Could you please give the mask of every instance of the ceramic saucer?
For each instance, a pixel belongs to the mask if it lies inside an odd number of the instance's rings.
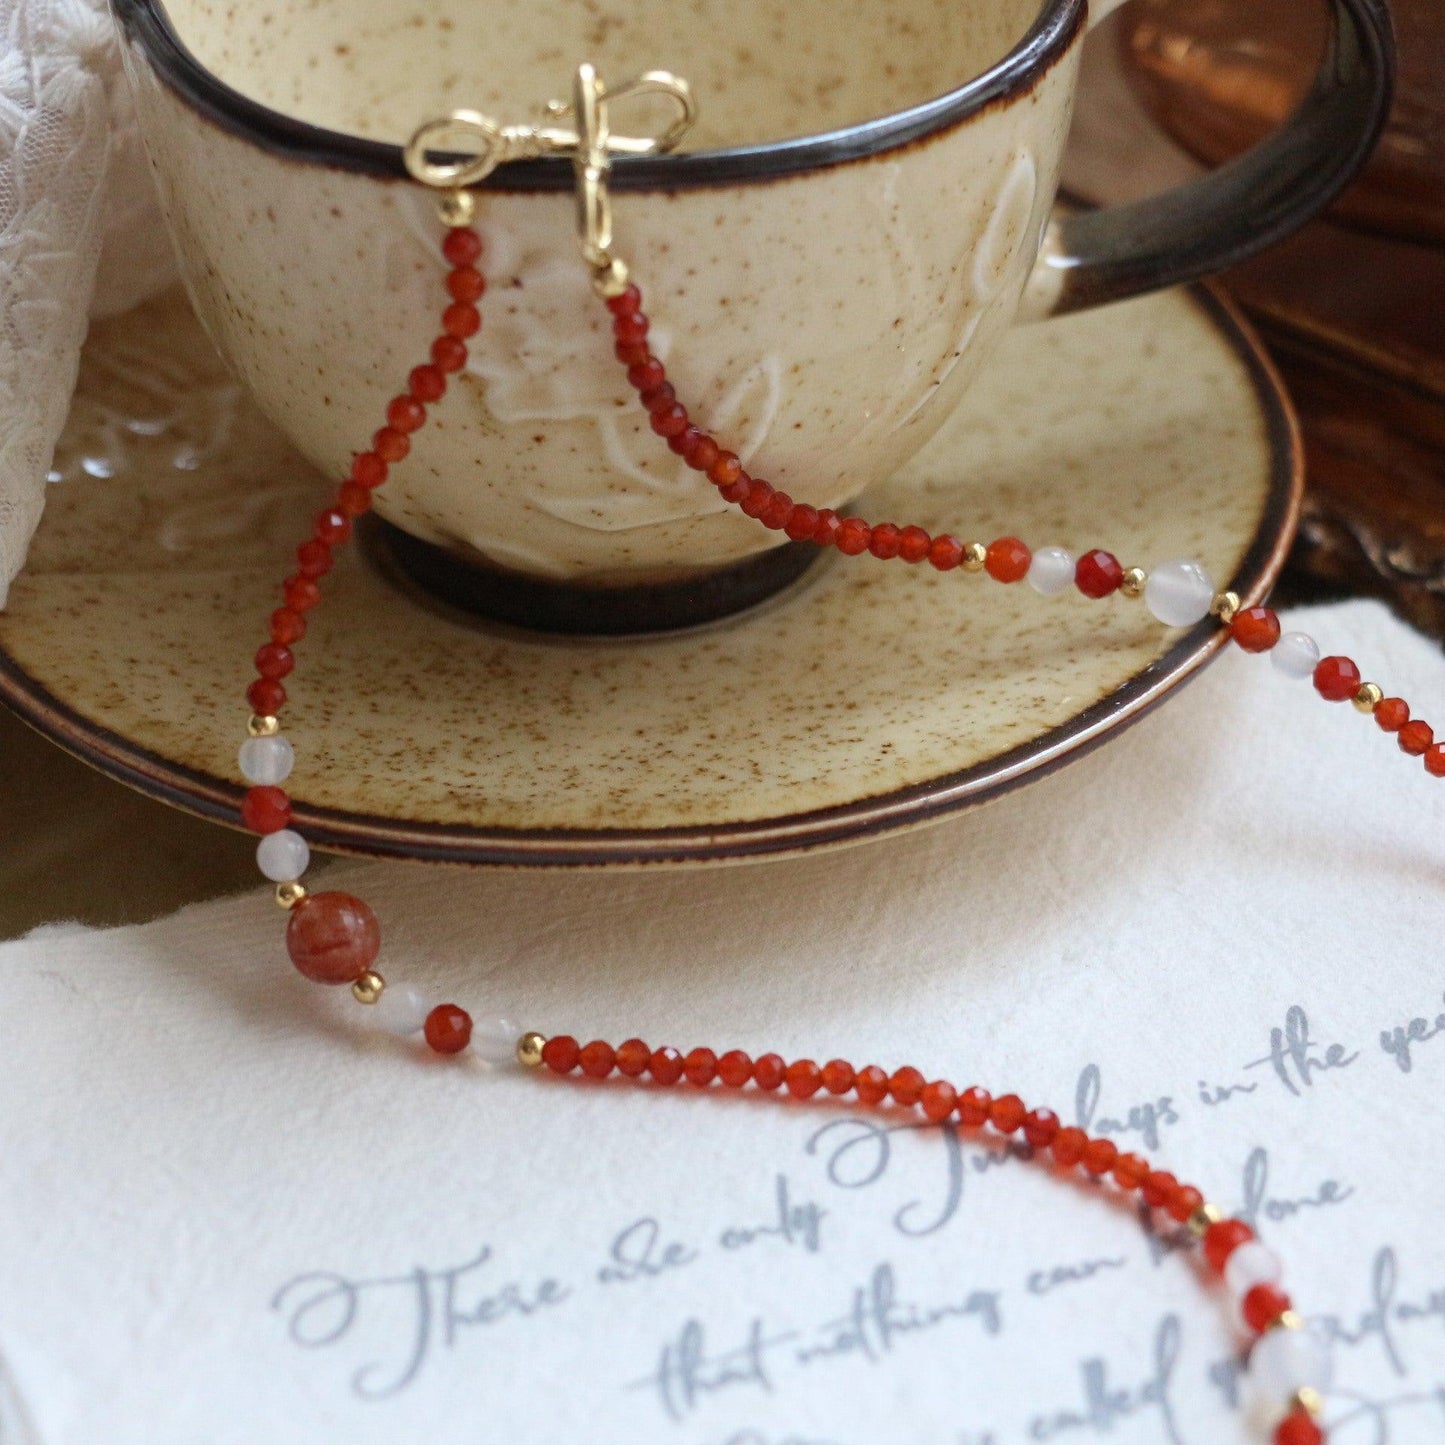
[[[286,724],[301,760],[291,783],[299,828],[324,849],[475,863],[596,865],[729,860],[806,850],[921,824],[1035,778],[1111,736],[1171,692],[1218,649],[1216,626],[1169,632],[1125,599],[1040,598],[1029,587],[869,558],[823,557],[804,577],[753,610],[688,632],[617,641],[543,636],[476,620],[402,584],[363,547],[345,556],[304,644]],[[139,789],[226,824],[238,821],[235,768],[250,661],[295,540],[327,489],[228,379],[179,292],[92,329],[43,524],[0,624],[0,697],[61,745]],[[1129,565],[1188,555],[1250,600],[1266,591],[1283,559],[1299,501],[1300,459],[1292,419],[1271,370],[1239,320],[1208,291],[1170,293],[1014,332],[959,411],[911,466],[865,498],[861,512],[987,540],[1003,532],[1076,550],[1105,545]]]

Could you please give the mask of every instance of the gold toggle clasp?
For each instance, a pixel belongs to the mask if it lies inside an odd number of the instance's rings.
[[[666,71],[647,71],[612,89],[606,86],[590,62],[576,68],[571,102],[551,101],[545,109],[549,121],[573,121],[571,129],[561,125],[521,126],[503,125],[476,111],[458,110],[420,126],[403,149],[407,170],[420,183],[448,192],[442,203],[443,219],[450,225],[468,221],[475,205],[466,188],[478,184],[500,165],[510,161],[567,155],[572,159],[576,185],[577,223],[583,254],[594,274],[594,283],[603,295],[618,294],[626,284],[626,266],[612,254],[612,222],[608,180],[614,155],[658,155],[673,150],[696,119],[696,104],[687,81]],[[664,96],[674,103],[675,115],[660,134],[636,136],[612,134],[611,110],[618,102],[645,96]]]

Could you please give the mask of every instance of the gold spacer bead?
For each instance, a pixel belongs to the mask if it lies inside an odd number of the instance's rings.
[[[1325,1401],[1323,1396],[1315,1387],[1303,1386],[1294,1394],[1293,1401],[1294,1406],[1304,1410],[1313,1418],[1318,1419],[1324,1413]]]
[[[627,265],[620,258],[612,257],[603,265],[594,269],[592,282],[595,293],[604,299],[608,299],[621,295],[626,289],[629,283],[629,273]]]
[[[469,226],[475,218],[476,210],[476,199],[470,191],[463,189],[447,191],[438,201],[438,213],[444,225],[451,227]]]
[[[262,737],[276,735],[279,731],[280,726],[278,718],[274,716],[252,715],[247,724],[248,735],[252,737]]]
[[[1194,1210],[1187,1221],[1188,1227],[1196,1236],[1201,1237],[1207,1232],[1210,1226],[1223,1220],[1224,1216],[1223,1211],[1217,1206],[1211,1203],[1205,1203]]]
[[[1285,1309],[1269,1326],[1270,1330],[1281,1329],[1295,1331],[1304,1329],[1304,1320],[1294,1309]]]
[[[516,1056],[519,1063],[526,1067],[534,1068],[541,1066],[544,1047],[547,1041],[544,1035],[534,1031],[530,1031],[523,1034],[519,1039],[516,1050]]]
[[[970,542],[964,546],[961,567],[968,572],[978,572],[984,568],[987,558],[987,549],[985,545],[977,542]]]
[[[298,882],[285,882],[277,884],[275,892],[276,903],[282,908],[289,910],[307,896],[307,889]]]
[[[1231,623],[1239,609],[1241,604],[1241,600],[1238,594],[1232,591],[1225,591],[1217,594],[1211,604],[1210,613],[1226,625]]]
[[[366,970],[352,983],[352,994],[359,1003],[367,1005],[376,1004],[385,988],[385,981],[379,973],[373,970]]]
[[[1366,682],[1358,689],[1353,698],[1353,704],[1356,709],[1363,714],[1372,714],[1384,697],[1383,690],[1378,684],[1371,682]]]
[[[1143,595],[1147,578],[1147,574],[1144,569],[1137,567],[1131,567],[1124,572],[1119,589],[1124,596],[1131,599],[1137,599]]]

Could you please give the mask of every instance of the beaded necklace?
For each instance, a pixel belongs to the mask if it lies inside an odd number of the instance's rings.
[[[481,329],[483,241],[474,228],[473,186],[503,160],[547,153],[570,153],[576,169],[582,246],[596,292],[611,314],[615,354],[658,436],[727,501],[769,529],[840,552],[985,575],[1004,586],[1024,581],[1045,597],[1075,588],[1090,599],[1139,599],[1164,626],[1187,627],[1212,616],[1242,651],[1267,655],[1288,678],[1307,679],[1328,702],[1350,701],[1436,776],[1445,776],[1445,747],[1399,697],[1388,697],[1346,656],[1325,656],[1304,632],[1283,633],[1276,612],[1265,606],[1245,607],[1191,559],[1129,568],[1103,548],[1075,557],[1058,545],[1032,548],[1010,535],[985,543],[811,507],[745,471],[738,457],[693,421],[648,343],[650,323],[626,266],[612,251],[607,178],[613,149],[642,153],[670,149],[693,116],[686,82],[657,71],[610,91],[585,64],[578,69],[572,106],[551,106],[553,116],[573,115],[577,132],[502,126],[466,111],[422,127],[405,149],[413,177],[440,190],[447,300],[428,360],[414,367],[372,438],[299,548],[246,695],[252,711],[238,766],[250,786],[240,809],[244,826],[260,835],[257,861],[287,913],[286,946],[295,968],[315,983],[346,986],[383,1028],[402,1036],[420,1035],[437,1055],[471,1053],[485,1062],[601,1079],[612,1075],[669,1086],[747,1088],[803,1102],[821,1092],[869,1107],[919,1111],[928,1122],[1022,1138],[1038,1161],[1111,1185],[1185,1228],[1232,1301],[1233,1314],[1251,1334],[1247,1377],[1260,1406],[1270,1412],[1273,1445],[1321,1445],[1326,1436],[1319,1419],[1332,1372],[1327,1343],[1307,1328],[1281,1285],[1282,1263],[1243,1220],[1227,1217],[1195,1187],[1104,1138],[1067,1126],[1048,1108],[1029,1108],[1018,1096],[928,1079],[917,1069],[749,1055],[741,1050],[655,1048],[634,1037],[618,1045],[519,1030],[503,1018],[476,1018],[456,1003],[431,1001],[409,984],[387,984],[376,968],[382,941],[377,917],[363,900],[339,891],[309,892],[301,882],[311,857],[306,840],[291,827],[291,802],[285,790],[295,752],[279,728],[287,678],[333,559],[438,402],[468,359],[467,341]],[[668,94],[679,104],[679,120],[659,139],[608,136],[606,100],[644,92]],[[460,136],[472,142],[470,159],[433,161],[433,146]]]

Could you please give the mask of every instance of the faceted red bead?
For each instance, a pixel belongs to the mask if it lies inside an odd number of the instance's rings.
[[[1128,1153],[1119,1155],[1114,1162],[1111,1172],[1116,1183],[1123,1189],[1132,1190],[1141,1188],[1150,1173],[1149,1162],[1138,1154]]]
[[[426,408],[412,396],[396,396],[389,402],[386,414],[389,426],[404,433],[414,432],[422,427],[426,420]]]
[[[650,413],[650,424],[654,432],[661,436],[670,437],[681,433],[688,426],[688,414],[684,406],[674,401],[658,408]]]
[[[1027,575],[1032,558],[1031,550],[1017,537],[1002,537],[989,544],[986,550],[985,569],[994,580],[1004,583],[1012,583],[1021,580]]]
[[[842,521],[832,509],[820,509],[812,538],[815,544],[822,546],[831,546],[836,544]]]
[[[645,393],[663,384],[666,380],[665,370],[661,362],[650,355],[641,362],[628,367],[627,377],[630,384],[641,393]]]
[[[716,441],[705,433],[699,432],[697,439],[683,455],[685,461],[689,467],[704,474],[708,473],[721,454],[721,450]]]
[[[1379,727],[1386,732],[1397,732],[1409,721],[1410,713],[1409,707],[1402,698],[1383,698],[1374,710],[1374,717]]]
[[[1230,625],[1231,636],[1238,646],[1246,652],[1257,653],[1268,651],[1277,643],[1281,634],[1281,625],[1275,612],[1268,607],[1258,606],[1238,611]]]
[[[388,472],[387,464],[382,458],[373,452],[362,452],[353,457],[351,478],[360,485],[373,489],[385,482]]]
[[[331,549],[321,542],[311,539],[298,546],[296,554],[299,574],[313,579],[321,577],[330,571],[334,562]]]
[[[733,1088],[742,1088],[753,1078],[753,1066],[751,1058],[746,1052],[739,1050],[731,1050],[726,1052],[718,1059],[717,1068],[718,1077],[725,1086]]]
[[[337,495],[337,508],[350,517],[360,516],[370,509],[372,504],[371,493],[367,488],[354,481],[349,480],[342,483]]]
[[[462,370],[468,359],[468,350],[464,343],[457,338],[442,334],[434,340],[431,347],[431,357],[436,366],[445,373],[455,373]]]
[[[639,399],[646,410],[650,412],[669,405],[676,401],[676,389],[670,382],[663,380],[657,384],[640,392]]]
[[[671,1085],[677,1083],[683,1074],[684,1066],[683,1058],[675,1048],[666,1046],[653,1051],[649,1063],[649,1070],[654,1081],[660,1084]]]
[[[442,399],[447,387],[446,377],[441,366],[422,364],[413,368],[408,377],[409,390],[412,397],[423,403],[432,403]]]
[[[474,335],[480,329],[481,319],[478,309],[469,303],[455,302],[445,309],[442,316],[442,326],[445,333],[457,339],[464,340]]]
[[[791,1096],[799,1100],[811,1098],[822,1085],[822,1071],[812,1059],[801,1059],[788,1064],[786,1075],[786,1087]]]
[[[894,1102],[903,1106],[914,1106],[920,1101],[923,1089],[927,1081],[919,1070],[911,1066],[904,1066],[895,1071],[889,1078],[889,1089]]]
[[[1330,656],[1322,659],[1315,668],[1313,676],[1314,686],[1323,698],[1330,701],[1346,701],[1353,697],[1360,687],[1362,680],[1358,667],[1351,659],[1341,656]]]
[[[822,1072],[823,1087],[831,1094],[837,1096],[845,1094],[853,1087],[855,1080],[855,1070],[846,1060],[834,1059],[824,1065]]]
[[[918,563],[928,557],[932,543],[932,539],[925,529],[915,525],[908,525],[903,528],[899,536],[898,557],[908,563]]]
[[[994,1099],[990,1109],[990,1122],[996,1130],[1005,1133],[1012,1133],[1022,1127],[1026,1114],[1026,1109],[1020,1097],[1011,1093]]]
[[[580,1060],[580,1047],[574,1037],[567,1035],[559,1035],[548,1039],[543,1046],[542,1059],[544,1065],[559,1074],[566,1074],[577,1068]]]
[[[433,1051],[442,1054],[455,1054],[464,1050],[470,1042],[473,1021],[467,1011],[454,1004],[444,1003],[432,1009],[425,1019],[423,1030],[426,1042]]]
[[[1278,1425],[1273,1436],[1274,1445],[1324,1445],[1326,1437],[1321,1427],[1302,1405],[1292,1410]]]
[[[616,1063],[616,1050],[608,1043],[601,1040],[594,1040],[580,1049],[579,1061],[582,1073],[593,1078],[605,1078],[611,1073]]]
[[[871,537],[871,528],[862,518],[844,518],[840,523],[836,539],[836,545],[839,551],[846,555],[858,555],[869,549]]]
[[[1099,1176],[1106,1174],[1112,1167],[1119,1151],[1113,1142],[1104,1138],[1090,1138],[1085,1146],[1082,1161],[1085,1170],[1092,1175]]]
[[[649,319],[640,311],[617,316],[613,324],[613,331],[617,342],[638,343],[645,341],[650,328]]]
[[[752,479],[744,474],[731,483],[719,487],[719,494],[726,501],[741,506],[751,493],[753,486]]]
[[[725,450],[720,452],[716,459],[707,470],[708,477],[716,486],[723,487],[735,482],[743,475],[743,469],[737,455]]]
[[[449,293],[454,300],[461,302],[475,302],[481,298],[485,290],[485,280],[482,274],[473,267],[463,266],[452,270],[448,275],[446,284]]]
[[[337,985],[353,982],[374,965],[380,951],[381,935],[375,915],[362,900],[344,892],[330,891],[308,894],[290,909],[286,933],[287,950],[294,965],[304,976],[316,982]]]
[[[814,536],[818,521],[818,510],[806,504],[792,504],[784,529],[789,538],[795,541],[809,540]]]
[[[1412,719],[1404,724],[1398,731],[1398,742],[1401,750],[1412,756],[1421,756],[1428,750],[1433,741],[1433,731],[1429,725],[1418,719]]]
[[[711,1049],[699,1047],[692,1050],[685,1056],[683,1063],[683,1074],[691,1084],[701,1087],[711,1084],[716,1077],[717,1069],[717,1056]]]
[[[1166,1171],[1152,1170],[1143,1182],[1141,1192],[1145,1203],[1152,1208],[1166,1208],[1179,1187],[1177,1178],[1173,1173]]]
[[[1425,767],[1433,776],[1445,776],[1445,745],[1437,743],[1428,748],[1423,757]]]
[[[625,1041],[616,1048],[616,1066],[618,1071],[626,1077],[637,1078],[647,1071],[652,1051],[642,1040],[634,1038]]]
[[[766,526],[773,530],[782,530],[787,524],[792,514],[794,504],[789,494],[783,491],[775,491],[758,518]]]
[[[629,368],[645,363],[651,357],[645,342],[628,342],[616,341],[614,345],[614,354],[621,363]]]
[[[615,296],[606,298],[605,305],[614,315],[623,315],[638,310],[641,304],[641,294],[638,288],[632,284],[628,284],[622,292]]]
[[[1022,1132],[1027,1143],[1036,1149],[1048,1147],[1060,1131],[1060,1122],[1056,1112],[1046,1108],[1031,1110],[1026,1116],[1022,1126]]]
[[[268,642],[258,648],[254,661],[257,672],[263,678],[280,679],[289,675],[294,668],[295,662],[294,655],[288,647],[274,642]]]
[[[933,539],[930,545],[928,557],[931,564],[940,571],[954,570],[962,563],[963,547],[959,539],[949,534],[945,534]]]
[[[315,607],[322,598],[319,586],[315,579],[301,575],[294,575],[287,579],[283,585],[283,596],[288,607],[298,612],[305,612]]]
[[[770,504],[775,494],[774,490],[768,482],[752,477],[746,494],[739,504],[742,511],[755,519],[761,517]]]
[[[854,1088],[860,1102],[871,1107],[879,1105],[887,1098],[889,1090],[889,1079],[887,1073],[878,1065],[870,1065],[856,1071],[854,1079]]]
[[[1114,555],[1104,550],[1096,549],[1085,554],[1078,559],[1075,571],[1076,586],[1085,596],[1099,600],[1117,590],[1123,580],[1123,568]]]
[[[246,692],[247,699],[254,713],[261,716],[273,716],[280,712],[286,701],[287,695],[284,687],[278,680],[266,678],[258,678],[251,683]]]
[[[284,606],[273,611],[270,618],[270,634],[273,641],[288,646],[298,641],[305,635],[307,624],[304,616]]]
[[[681,433],[668,439],[669,448],[686,461],[689,454],[703,438],[704,434],[697,426],[690,423]]]
[[[777,1053],[768,1053],[759,1057],[754,1064],[754,1081],[760,1089],[771,1092],[781,1087],[786,1077],[786,1066],[784,1060]]]
[[[925,1117],[933,1123],[941,1123],[948,1119],[953,1112],[957,1098],[957,1091],[951,1083],[943,1080],[938,1080],[927,1084],[922,1091],[920,1098],[921,1109]]]
[[[314,528],[316,539],[329,548],[344,544],[352,534],[352,521],[344,512],[336,508],[326,508],[319,512],[315,519]]]
[[[1072,1126],[1065,1126],[1058,1131],[1050,1147],[1057,1163],[1065,1167],[1072,1167],[1082,1162],[1089,1140],[1084,1130]]]
[[[898,527],[891,523],[881,523],[872,527],[868,551],[881,560],[889,560],[895,558],[899,552],[901,535]]]
[[[479,259],[482,249],[481,240],[477,233],[469,227],[454,227],[449,229],[442,242],[442,252],[448,262],[455,267],[472,265]]]
[[[992,1096],[988,1091],[977,1086],[971,1086],[958,1095],[957,1110],[960,1121],[965,1127],[973,1129],[982,1128],[988,1121],[992,1105]]]
[[[1167,1205],[1167,1211],[1172,1219],[1180,1223],[1186,1223],[1205,1202],[1202,1192],[1193,1186],[1181,1184],[1173,1194]]]
[[[1289,1295],[1273,1283],[1259,1283],[1252,1287],[1245,1295],[1241,1303],[1241,1315],[1247,1326],[1257,1334],[1265,1332],[1286,1310],[1291,1309],[1291,1300]]]
[[[373,448],[376,454],[387,463],[401,462],[410,452],[410,441],[408,435],[392,427],[385,427],[375,433],[373,439]]]
[[[278,786],[260,785],[249,789],[243,799],[241,810],[241,821],[248,830],[258,834],[267,835],[285,829],[291,821],[292,807],[288,794]]]
[[[1236,1219],[1224,1219],[1210,1225],[1202,1239],[1203,1252],[1211,1267],[1218,1273],[1222,1274],[1228,1258],[1238,1246],[1256,1238],[1253,1229],[1244,1221]]]

